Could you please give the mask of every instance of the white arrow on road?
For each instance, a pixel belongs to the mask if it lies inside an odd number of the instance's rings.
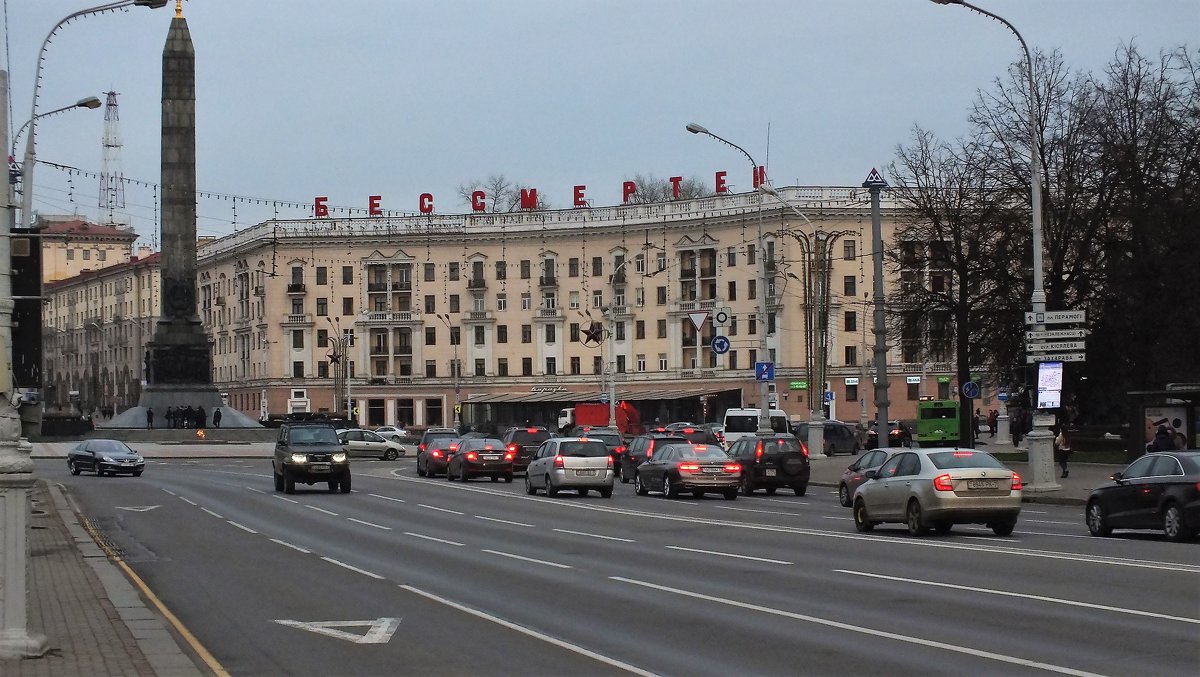
[[[383,644],[389,642],[402,619],[396,618],[380,618],[375,620],[348,621],[305,622],[290,620],[274,620],[279,624],[349,641],[358,644]],[[370,626],[366,633],[362,635],[335,629],[345,627],[361,627]]]
[[[116,506],[116,509],[118,509],[135,512],[146,512],[155,509],[161,506],[157,505],[151,505],[149,506]]]

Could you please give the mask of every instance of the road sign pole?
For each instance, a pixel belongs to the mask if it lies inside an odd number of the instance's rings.
[[[872,237],[873,257],[873,300],[874,304],[873,331],[875,336],[874,355],[876,374],[874,387],[877,433],[884,436],[888,431],[889,407],[887,365],[885,299],[883,273],[884,245],[882,237],[880,196],[881,190],[888,186],[876,170],[872,169],[863,186],[869,189],[871,197]]]

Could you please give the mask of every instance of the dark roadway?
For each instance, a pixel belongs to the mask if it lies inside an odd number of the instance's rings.
[[[949,536],[910,537],[899,525],[860,535],[830,489],[810,486],[809,495],[667,500],[633,495],[632,485],[618,485],[613,497],[527,497],[521,483],[457,482],[416,478],[412,460],[355,463],[354,492],[344,496],[309,487],[290,497],[273,491],[268,461],[228,460],[150,462],[143,478],[69,476],[62,461],[38,460],[38,476],[64,485],[84,513],[192,633],[233,675],[534,674],[959,674],[1196,674],[1200,669],[1200,545],[1167,543],[1159,534],[1101,539],[1088,537],[1079,506],[1026,505],[1013,537],[997,538],[983,527],[960,526]]]

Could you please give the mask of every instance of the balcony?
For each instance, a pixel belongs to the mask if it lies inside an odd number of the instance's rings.
[[[265,296],[265,287],[262,285],[258,285],[253,288],[253,295],[260,297]]]
[[[389,350],[387,344],[377,344],[371,346],[370,351],[370,356],[385,356],[389,354]]]
[[[215,298],[214,302],[216,306],[225,307],[226,303],[225,297],[221,296]]]
[[[395,346],[393,356],[411,356],[413,352],[411,345],[399,345]]]
[[[624,284],[626,283],[626,271],[622,269],[617,271],[617,272],[610,276],[609,282],[613,285]]]
[[[631,311],[630,306],[626,305],[611,305],[611,311],[613,315],[618,317],[625,316],[631,316]]]
[[[542,320],[561,320],[562,318],[561,309],[557,308],[541,308],[536,308],[535,319]]]
[[[394,291],[412,291],[412,284],[411,280],[404,280],[402,281],[393,281],[390,288]]]
[[[386,292],[388,289],[388,283],[385,281],[381,281],[377,282],[368,282],[367,289],[368,292]]]
[[[479,290],[486,289],[487,286],[486,281],[482,276],[478,277],[473,277],[468,278],[467,288],[471,290]]]
[[[367,323],[421,323],[421,314],[414,311],[369,311],[366,317],[363,321]]]
[[[705,278],[711,278],[716,277],[716,269],[715,265],[713,266],[703,266],[700,270],[700,277]]]
[[[295,282],[287,284],[287,293],[289,294],[302,295],[306,293],[306,285],[303,283],[296,283]]]
[[[679,279],[684,280],[694,279],[696,277],[697,269],[693,267],[680,268]]]
[[[282,324],[287,325],[305,325],[310,326],[314,324],[313,315],[308,313],[289,313],[284,316]]]
[[[547,275],[541,275],[539,278],[539,287],[557,287],[557,277],[552,274]]]
[[[479,322],[490,322],[494,321],[492,311],[484,310],[474,310],[463,313],[462,320],[464,323]]]

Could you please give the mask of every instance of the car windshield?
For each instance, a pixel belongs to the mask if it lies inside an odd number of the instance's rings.
[[[426,442],[430,443],[436,440],[444,440],[456,439],[459,437],[457,433],[448,431],[444,432],[427,432],[425,435]]]
[[[458,444],[458,439],[451,437],[441,437],[429,441],[426,448],[433,449],[447,449]]]
[[[94,451],[102,453],[116,454],[135,453],[122,442],[115,440],[94,440],[91,447]]]
[[[727,432],[742,433],[751,433],[756,431],[758,427],[758,416],[754,415],[727,415],[725,419],[725,429]]]
[[[963,450],[935,452],[927,454],[936,469],[981,468],[1001,468],[1005,467],[996,459],[986,452]]]
[[[794,437],[788,438],[783,437],[779,438],[769,438],[763,440],[763,451],[768,454],[773,453],[788,453],[801,451],[801,445],[799,440]]]
[[[339,439],[334,429],[330,427],[318,426],[313,426],[309,427],[304,427],[292,428],[289,434],[289,443],[295,445],[305,445],[328,444],[335,445],[339,444]]]
[[[539,429],[518,429],[513,432],[511,439],[513,443],[525,445],[534,444],[539,444],[551,438],[550,434],[547,430]]]
[[[468,449],[472,449],[481,450],[488,449],[500,451],[504,449],[504,445],[501,440],[492,438],[474,438],[469,441]]]
[[[724,461],[729,459],[728,455],[718,446],[710,445],[697,445],[691,445],[689,450],[683,452],[681,456],[686,460],[713,460]]]
[[[559,446],[559,454],[563,456],[576,457],[596,457],[608,455],[608,448],[602,441],[598,440],[588,439],[589,440],[567,441],[563,441]]]
[[[621,443],[621,438],[618,433],[598,432],[591,432],[586,435],[587,438],[592,439],[599,440],[609,446],[619,446]]]

